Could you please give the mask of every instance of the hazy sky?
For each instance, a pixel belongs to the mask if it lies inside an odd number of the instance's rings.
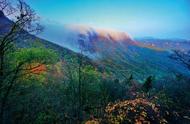
[[[93,27],[107,28],[111,28],[128,32],[130,34],[135,37],[151,36],[155,37],[172,38],[186,38],[190,39],[190,0],[27,0],[28,4],[40,15],[43,20],[49,20],[57,22],[63,24],[76,24],[89,25]]]

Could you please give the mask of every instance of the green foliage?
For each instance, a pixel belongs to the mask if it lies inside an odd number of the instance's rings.
[[[46,73],[42,73],[38,75],[34,74],[26,75],[16,81],[9,98],[6,111],[9,118],[15,123],[21,124],[27,122],[39,124],[78,123],[78,112],[80,115],[80,122],[87,120],[92,120],[95,118],[104,118],[104,114],[107,123],[127,123],[154,122],[156,123],[161,122],[165,123],[166,121],[158,110],[158,106],[162,106],[162,109],[167,110],[175,109],[176,110],[184,111],[183,104],[188,104],[190,96],[189,92],[186,92],[188,88],[187,81],[181,74],[176,79],[172,80],[175,84],[179,83],[179,86],[168,85],[167,89],[161,92],[157,92],[161,89],[153,85],[154,77],[150,75],[142,85],[135,79],[135,75],[130,74],[128,78],[124,80],[117,77],[113,77],[109,71],[100,71],[99,67],[94,65],[84,58],[82,56],[83,62],[80,66],[78,55],[65,54],[64,58],[60,59],[55,51],[36,45],[32,48],[21,48],[14,51],[6,56],[8,70],[13,70],[21,63],[23,63],[22,72],[29,66],[34,66],[39,64],[43,64],[47,67]],[[79,94],[79,66],[81,70],[80,76],[81,80],[81,94]],[[163,82],[170,84],[170,80],[163,80]],[[7,82],[11,79],[12,75],[7,78]],[[137,92],[141,89],[146,93]],[[114,102],[116,104],[107,104],[110,102]],[[79,96],[81,99],[81,104],[78,98]],[[100,123],[98,121],[91,121],[93,122]],[[117,102],[121,100],[125,100],[122,102]],[[146,98],[148,99],[142,99],[141,97]],[[169,88],[176,88],[175,90]],[[181,86],[183,82],[183,88]],[[154,88],[154,91],[150,89]],[[185,97],[178,97],[183,96]]]
[[[34,94],[35,94],[35,89],[42,88],[42,81],[44,84],[46,77],[45,73],[33,74],[31,68],[34,66],[38,67],[38,65],[43,65],[45,66],[53,64],[57,62],[58,58],[57,54],[53,51],[48,49],[42,48],[21,48],[6,55],[6,60],[5,58],[6,65],[4,69],[5,78],[3,80],[3,84],[1,84],[1,97],[0,101],[1,103],[4,99],[5,104],[6,102],[10,103],[4,105],[6,106],[2,106],[10,109],[12,108],[12,110],[17,116],[12,116],[14,117],[13,121],[21,123],[25,120],[29,120],[27,116],[27,114],[31,115],[31,116],[35,117],[34,115],[30,114],[32,112],[27,111],[23,111],[26,112],[26,116],[25,114],[24,116],[22,112],[25,106],[21,107],[20,104],[25,104],[29,105],[30,103],[26,100],[32,100],[33,96],[29,94],[28,99],[25,95],[25,93],[27,97],[29,91],[30,92]],[[13,108],[11,107],[15,105],[15,109]],[[16,103],[12,105],[11,106],[12,103]],[[49,70],[44,70],[47,71]]]
[[[34,63],[51,64],[52,64],[58,61],[58,57],[56,53],[52,50],[44,48],[21,48],[14,52],[9,55],[9,58],[13,59],[12,60],[12,62],[21,63],[23,62],[27,64]]]
[[[56,124],[60,123],[58,120],[57,114],[53,111],[52,110],[48,110],[45,112],[40,112],[37,116],[37,120],[36,118],[35,124]]]
[[[161,91],[157,93],[155,97],[157,98],[153,99],[153,102],[159,104],[168,109],[171,108],[173,108],[175,105],[174,101],[167,95],[165,91]]]
[[[58,57],[56,53],[52,50],[44,48],[21,48],[8,54],[6,57],[6,65],[4,71],[6,75],[6,76],[4,79],[4,84],[9,84],[14,77],[16,69],[17,70],[18,70],[17,76],[17,81],[14,82],[20,81],[24,82],[27,80],[40,79],[38,80],[44,81],[45,79],[45,73],[40,73],[37,75],[32,75],[32,68],[38,67],[41,65],[47,68],[49,64],[50,65],[55,63],[58,61]],[[6,91],[6,85],[4,85],[5,89]],[[48,70],[43,70],[46,71]]]

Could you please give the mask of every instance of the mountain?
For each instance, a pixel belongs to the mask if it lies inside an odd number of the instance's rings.
[[[143,38],[136,38],[135,40],[142,43],[145,46],[155,47],[166,50],[177,50],[186,51],[190,50],[190,40],[180,39],[162,39],[156,38],[147,37]]]
[[[178,73],[182,73],[188,76],[188,71],[181,64],[174,61],[169,58],[172,49],[179,48],[175,46],[171,47],[167,47],[163,45],[166,41],[149,40],[149,43],[144,40],[139,40],[134,39],[125,32],[115,31],[116,30],[93,28],[88,26],[74,25],[60,26],[52,25],[48,25],[39,37],[30,34],[26,32],[27,37],[20,37],[16,42],[17,47],[29,47],[37,40],[46,47],[54,50],[61,54],[62,58],[63,57],[68,54],[71,58],[75,56],[76,57],[77,53],[85,55],[91,59],[86,58],[86,61],[96,63],[101,71],[106,71],[114,77],[117,78],[125,78],[132,74],[133,74],[136,79],[142,80],[151,75],[155,75],[158,79],[170,77]],[[13,22],[8,19],[3,13],[0,13],[0,35],[8,31],[9,27]],[[181,49],[188,49],[187,45],[181,45]],[[174,44],[172,40],[170,44]],[[183,43],[180,40],[179,44]],[[155,45],[151,45],[154,43]]]
[[[48,48],[55,50],[58,54],[59,53],[61,57],[62,58],[66,55],[70,55],[72,57],[73,55],[73,57],[77,55],[77,53],[73,52],[73,51],[56,44],[47,40],[45,40],[29,33],[25,31],[23,32],[24,36],[20,35],[20,37],[15,41],[15,45],[18,47],[23,48],[30,47],[34,47],[34,44],[39,43],[41,43],[39,44],[45,47]],[[7,18],[1,10],[0,13],[0,36],[2,36],[6,34],[10,29],[11,25],[15,22],[12,22],[8,17]],[[38,41],[38,43],[37,42],[35,41]],[[36,47],[38,45],[35,46]]]
[[[0,34],[3,34],[7,32],[10,27],[10,26],[12,23],[4,14],[1,10],[0,13]]]
[[[48,24],[45,29],[46,29],[40,36],[40,37],[51,40],[52,41],[55,43],[73,50],[74,51],[79,52],[80,50],[81,44],[87,52],[93,53],[95,49],[99,47],[99,45],[119,44],[126,44],[126,42],[129,44],[135,44],[137,43],[133,41],[128,34],[124,32],[120,32],[108,29],[104,29],[94,28],[86,26],[78,25],[72,25],[58,26],[53,24],[50,25]],[[86,42],[81,42],[84,41]]]
[[[68,48],[76,52],[86,55],[99,65],[101,67],[117,77],[126,77],[132,74],[137,78],[141,80],[145,78],[150,75],[154,75],[158,78],[168,77],[180,73],[187,75],[188,71],[181,64],[174,61],[169,58],[173,49],[188,50],[189,46],[189,42],[184,42],[178,41],[174,42],[171,40],[150,40],[147,42],[144,40],[137,40],[130,37],[126,32],[122,32],[108,29],[102,29],[90,27],[89,26],[73,25],[59,26],[59,28],[53,28],[49,25],[46,30],[41,36],[54,42],[60,45]],[[48,32],[51,32],[51,35],[47,35]],[[172,45],[164,45],[168,43]]]
[[[82,55],[80,54],[75,52],[69,49],[52,42],[49,41],[42,38],[40,38],[25,31],[23,31],[22,34],[18,34],[20,35],[14,43],[18,48],[23,48],[40,47],[44,47],[55,51],[58,55],[61,61],[68,62],[69,62],[74,59],[77,60],[79,55],[80,56]],[[6,34],[10,29],[10,27],[14,22],[12,21],[3,14],[4,13],[0,11],[0,36],[2,36]],[[89,65],[96,66],[88,57],[84,56],[82,57],[84,58],[83,61],[84,63]],[[67,63],[70,64],[74,64],[72,63]]]

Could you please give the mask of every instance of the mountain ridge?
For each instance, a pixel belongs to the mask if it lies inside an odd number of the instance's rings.
[[[58,43],[54,42],[54,43],[47,41],[49,39],[44,40],[33,35],[28,34],[30,40],[26,40],[20,37],[16,44],[20,47],[31,47],[30,45],[36,40],[40,40],[41,43],[45,45],[46,48],[49,48],[54,50],[61,54],[62,56],[67,55],[73,55],[82,54],[89,57],[90,59],[86,61],[92,62],[112,73],[116,77],[124,78],[122,77],[127,75],[134,74],[137,79],[143,79],[151,75],[157,75],[157,77],[165,77],[173,70],[180,73],[186,73],[185,68],[178,63],[174,62],[167,57],[171,54],[165,50],[163,51],[159,51],[153,47],[150,47],[134,40],[124,33],[124,34],[120,33],[116,33],[112,31],[108,33],[103,32],[103,35],[99,38],[94,30],[90,29],[83,32],[72,32],[72,30],[62,35],[63,32],[59,32],[61,37],[57,37],[62,41]],[[70,44],[70,48],[65,48],[65,44]],[[125,37],[123,38],[117,38],[118,35],[120,35]],[[109,35],[106,35],[111,33],[112,37],[111,39]],[[1,33],[3,29],[1,27],[0,31]],[[102,32],[100,30],[99,32],[102,34]],[[49,35],[53,36],[54,34]],[[115,40],[117,39],[117,43]],[[58,32],[53,32],[56,33]]]

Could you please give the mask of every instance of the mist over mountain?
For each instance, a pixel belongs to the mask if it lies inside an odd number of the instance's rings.
[[[101,66],[106,67],[112,72],[120,76],[124,73],[134,73],[138,77],[142,78],[146,77],[151,74],[153,75],[157,75],[157,77],[162,77],[166,76],[171,70],[175,70],[177,72],[186,73],[186,69],[182,67],[179,63],[172,61],[169,57],[172,51],[177,49],[186,51],[190,49],[190,42],[186,40],[173,40],[168,39],[168,40],[152,38],[147,39],[143,38],[134,39],[125,32],[122,32],[110,29],[104,29],[96,28],[88,26],[80,25],[66,25],[62,26],[48,25],[46,29],[41,36],[42,37],[51,41],[61,46],[67,47],[67,48],[76,52],[81,53],[87,56],[92,59]]]
[[[42,44],[50,44],[47,46],[54,46],[53,49],[60,51],[61,49],[57,49],[53,44],[57,44],[57,45],[70,50],[87,56],[100,66],[107,69],[115,75],[122,77],[126,73],[131,73],[136,74],[137,78],[142,79],[147,76],[151,74],[153,75],[157,75],[157,77],[162,77],[166,76],[169,71],[173,70],[177,72],[186,73],[186,69],[182,67],[179,63],[173,62],[169,57],[172,51],[176,49],[186,51],[190,49],[189,41],[185,40],[169,40],[150,38],[141,38],[135,39],[130,36],[125,32],[123,32],[111,29],[104,29],[96,28],[88,26],[80,25],[66,25],[62,26],[58,24],[53,24],[46,26],[44,32],[38,36],[46,40],[41,40]],[[6,28],[1,28],[0,33],[7,32],[7,31],[12,23],[7,17],[6,18],[2,12],[1,14],[0,21],[3,22],[0,26]],[[38,38],[32,35],[28,34],[28,40],[23,40],[22,36],[17,42],[18,45],[23,47],[25,46],[29,46],[31,41]],[[52,43],[48,43],[48,41],[54,42]]]
[[[135,36],[129,36],[127,32],[122,32],[117,30],[109,29],[104,29],[83,25],[68,25],[54,24],[50,23],[52,24],[47,24],[44,31],[40,36],[62,46],[66,47],[75,51],[79,51],[79,45],[80,47],[78,40],[81,39],[79,35],[83,35],[83,39],[85,42],[86,47],[91,47],[87,50],[91,51],[93,48],[92,49],[92,44],[99,42],[101,45],[100,41],[102,42],[106,42],[111,44],[115,42],[119,42],[116,44],[120,44],[137,45],[143,47],[147,47],[158,48],[164,50],[170,50],[177,49],[184,50],[188,50],[190,45],[189,40],[181,39],[165,39],[149,37],[135,38]]]
[[[95,45],[95,44],[97,45],[100,41],[103,42],[107,42],[107,44],[111,44],[115,42],[120,42],[118,43],[127,42],[130,44],[136,44],[126,32],[121,32],[109,29],[105,29],[93,28],[89,26],[79,25],[64,25],[48,24],[45,29],[43,33],[39,36],[42,37],[58,44],[62,46],[64,46],[73,50],[77,52],[78,51],[81,44],[79,43],[79,39],[81,39],[81,35],[82,36],[86,46],[85,47],[90,51],[95,48],[91,48],[96,46]],[[90,48],[87,48],[88,47]]]

